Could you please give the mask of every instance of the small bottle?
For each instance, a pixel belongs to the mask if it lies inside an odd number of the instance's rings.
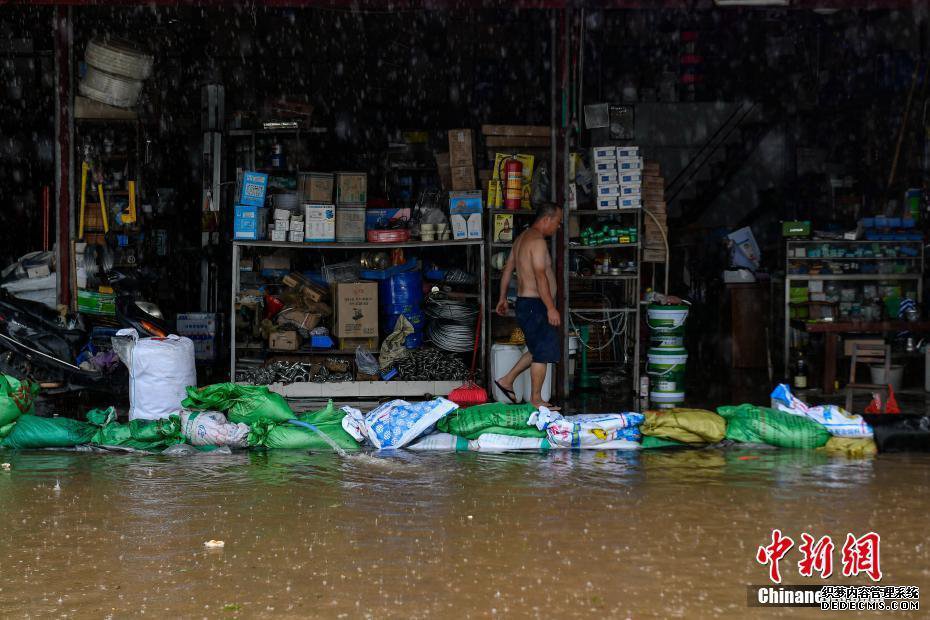
[[[800,389],[806,389],[809,384],[809,366],[803,352],[799,351],[794,370],[793,377],[793,387]]]

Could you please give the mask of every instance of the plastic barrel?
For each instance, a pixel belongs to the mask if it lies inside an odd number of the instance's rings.
[[[423,299],[422,282],[422,275],[419,269],[396,274],[381,281],[379,285],[379,299],[382,306],[419,304]]]
[[[652,348],[675,349],[683,347],[684,341],[685,323],[687,319],[689,308],[685,305],[668,306],[650,305],[647,309],[647,323],[650,329],[650,339]]]
[[[647,370],[652,386],[653,394],[681,394],[683,399],[685,388],[684,382],[686,366],[688,355],[686,350],[682,348],[674,349],[650,348],[647,355]]]
[[[491,348],[491,375],[494,379],[498,379],[509,372],[523,354],[523,350],[519,345],[501,344],[493,344]],[[524,383],[529,383],[529,374],[525,371],[515,380],[513,388],[518,401],[525,392]],[[495,402],[511,404],[510,400],[492,381],[490,385]]]
[[[683,406],[685,398],[685,393],[683,392],[650,392],[650,398],[652,407],[656,409],[670,409]]]

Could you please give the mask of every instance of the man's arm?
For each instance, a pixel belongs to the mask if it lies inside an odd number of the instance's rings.
[[[539,297],[546,307],[547,311],[548,322],[554,326],[560,325],[560,316],[553,299],[549,284],[548,272],[550,263],[548,253],[548,249],[544,239],[534,240],[530,249],[532,261],[532,265]]]
[[[512,277],[515,266],[515,251],[511,251],[505,264],[502,270],[502,274],[499,292],[499,298],[496,307],[497,313],[502,316],[507,313],[507,305],[506,296]]]

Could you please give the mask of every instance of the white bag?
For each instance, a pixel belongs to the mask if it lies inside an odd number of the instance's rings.
[[[422,435],[429,433],[440,419],[459,407],[456,404],[444,398],[438,397],[430,401],[412,403],[399,399],[387,402],[369,412],[365,418],[368,439],[377,449],[394,449],[406,446]]]
[[[121,329],[114,339],[114,349],[130,372],[130,420],[139,419],[151,420],[165,418],[182,410],[181,402],[186,396],[186,387],[191,386],[196,387],[196,373],[193,342],[189,338],[170,335],[166,338],[139,338],[136,329]],[[133,340],[127,346],[123,345],[125,335]]]
[[[832,436],[854,438],[873,438],[873,431],[871,427],[861,416],[849,413],[839,406],[833,405],[809,406],[794,395],[787,384],[778,384],[770,395],[772,408],[787,413],[811,419],[822,425]]]
[[[228,422],[224,414],[213,411],[193,411],[183,410],[180,415],[181,423],[181,433],[186,442],[194,446],[226,446],[240,448],[248,447],[249,426],[243,423],[236,424]]]
[[[637,428],[644,420],[644,415],[635,412],[625,413],[581,414],[566,417],[545,407],[541,407],[531,415],[527,423],[547,432],[549,440],[553,447],[582,448],[582,449],[604,447],[609,450],[611,443],[615,441],[627,442],[642,438]]]

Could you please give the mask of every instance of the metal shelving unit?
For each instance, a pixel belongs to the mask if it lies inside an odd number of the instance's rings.
[[[916,283],[917,302],[922,304],[924,267],[924,243],[920,241],[816,240],[788,240],[786,246],[784,293],[784,335],[783,352],[784,373],[788,374],[790,364],[791,324],[791,297],[790,293],[793,283],[808,283],[813,281],[850,282],[862,283],[867,282],[893,282],[912,281]],[[808,268],[817,264],[838,263],[847,263],[855,265],[865,265],[869,263],[884,265],[891,261],[903,263],[910,267],[909,271],[902,273],[828,273],[808,274],[792,273],[796,268],[792,264],[803,265]],[[815,246],[825,246],[855,248],[876,247],[880,248],[892,245],[907,247],[917,252],[915,256],[807,256],[808,248]],[[791,256],[800,251],[804,251],[804,256]],[[838,302],[813,302],[817,303],[840,303]]]
[[[566,338],[563,343],[562,362],[564,368],[568,368],[569,352],[567,333],[586,320],[592,324],[604,324],[611,316],[624,315],[622,332],[611,337],[619,337],[624,351],[633,350],[630,362],[632,379],[631,394],[637,394],[640,377],[640,312],[639,295],[641,279],[641,261],[640,250],[642,245],[643,225],[641,208],[619,208],[608,210],[586,209],[569,210],[565,212],[566,221],[563,228],[568,229],[568,217],[579,216],[579,228],[583,228],[585,220],[595,222],[607,217],[616,220],[629,222],[633,221],[638,232],[636,243],[621,244],[583,245],[570,242],[566,233],[563,251],[565,280],[560,293],[563,297],[563,305],[566,309]],[[587,276],[573,275],[571,269],[573,252],[597,252],[607,250],[619,259],[635,261],[636,270],[613,275],[601,274]],[[621,305],[602,308],[573,307],[570,287],[572,282],[595,281],[597,289],[605,293],[609,291],[621,301]],[[567,391],[572,387],[566,384],[562,388]]]
[[[230,374],[232,381],[236,381],[237,348],[235,324],[237,299],[240,287],[240,261],[244,249],[256,248],[287,249],[318,252],[338,250],[387,250],[397,248],[413,249],[460,248],[465,249],[467,262],[472,252],[476,252],[479,269],[479,292],[471,296],[487,299],[487,273],[484,240],[448,241],[412,241],[392,243],[339,242],[325,243],[299,243],[237,240],[232,242],[232,292],[230,306]],[[461,385],[462,381],[352,381],[336,383],[314,383],[272,384],[269,388],[287,397],[298,398],[356,397],[361,398],[388,396],[401,397],[417,397],[425,395],[445,395]],[[487,323],[482,321],[479,353],[481,360],[487,360]],[[305,353],[319,355],[345,353],[334,349],[315,349],[310,352],[298,351],[297,354]],[[253,349],[259,351],[261,347]]]

